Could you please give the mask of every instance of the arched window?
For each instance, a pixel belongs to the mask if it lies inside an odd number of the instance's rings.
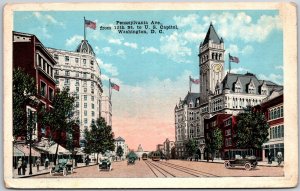
[[[212,53],[212,59],[215,59],[215,53]]]
[[[219,60],[221,60],[222,56],[222,54],[219,54]]]

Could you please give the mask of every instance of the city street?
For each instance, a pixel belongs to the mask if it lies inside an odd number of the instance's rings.
[[[95,178],[99,177],[106,178],[152,178],[159,177],[157,178],[188,177],[217,177],[230,176],[239,177],[241,176],[248,177],[263,176],[267,177],[269,176],[276,177],[280,176],[284,176],[284,167],[268,166],[257,166],[255,169],[248,171],[243,168],[239,167],[232,168],[227,170],[222,163],[202,162],[188,161],[176,160],[160,161],[156,162],[151,160],[140,161],[136,161],[135,165],[127,165],[127,161],[114,162],[112,171],[107,171],[103,170],[99,172],[98,170],[98,166],[96,165],[85,167],[75,169],[73,174],[69,174],[65,177],[59,174],[52,176],[49,174],[50,173],[32,177],[33,178],[82,178],[80,177],[89,178]]]

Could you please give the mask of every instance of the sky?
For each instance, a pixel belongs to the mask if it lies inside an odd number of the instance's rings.
[[[211,21],[218,35],[224,39],[225,49],[225,71],[228,70],[228,53],[239,58],[240,64],[231,63],[231,73],[242,73],[250,72],[255,74],[260,79],[270,80],[281,85],[283,84],[283,33],[281,20],[278,11],[268,10],[251,11],[247,10],[223,11],[218,11],[88,11],[68,11],[14,12],[14,31],[35,34],[46,47],[74,51],[83,38],[84,32],[84,18],[96,22],[97,26],[96,30],[86,28],[86,38],[93,48],[101,71],[104,93],[108,96],[108,78],[120,86],[120,92],[113,91],[112,100],[113,110],[112,126],[116,137],[122,136],[130,148],[136,150],[140,143],[145,150],[154,150],[157,144],[162,144],[165,139],[175,140],[174,109],[180,98],[184,98],[189,88],[189,76],[197,79],[199,75],[198,57],[199,45],[204,39]],[[163,33],[147,34],[121,34],[113,28],[117,21],[157,21],[165,26],[176,25],[178,29],[163,30]],[[110,26],[113,30],[100,30],[99,26]],[[194,85],[191,92],[199,92],[199,86]]]

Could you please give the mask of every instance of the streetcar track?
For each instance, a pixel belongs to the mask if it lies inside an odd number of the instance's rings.
[[[159,162],[160,164],[168,167],[182,172],[192,175],[196,177],[201,177],[199,175],[189,172],[187,171],[189,170],[185,170],[178,168],[176,168],[172,166],[164,164],[163,162]],[[208,176],[206,175],[201,175],[204,176]]]
[[[150,166],[147,161],[144,161],[146,164],[156,177],[158,177],[158,176]]]
[[[183,166],[167,162],[159,162],[162,164],[166,166],[168,166],[175,169],[178,168],[180,168],[188,171],[192,171],[196,172],[201,173],[201,175],[209,177],[208,175],[212,176],[216,177],[220,177],[218,176],[217,175],[202,171],[198,170]],[[207,174],[207,175],[203,175],[203,174]],[[169,165],[166,165],[167,164]]]
[[[173,177],[177,177],[175,175],[160,167],[152,162],[148,161],[147,162],[145,161],[147,163],[157,170],[158,171],[163,175],[165,176],[163,177],[167,177],[167,175],[165,173],[169,174]],[[163,171],[166,173],[161,172]],[[158,177],[157,174],[156,176]]]

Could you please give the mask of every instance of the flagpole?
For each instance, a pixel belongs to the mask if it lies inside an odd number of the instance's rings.
[[[230,74],[231,67],[230,54],[229,52],[229,58],[228,56],[229,60],[229,72]]]
[[[85,16],[84,18],[84,40],[86,40],[86,33],[85,20]]]
[[[191,76],[189,76],[189,92],[191,92]]]
[[[111,96],[112,92],[111,87],[111,80],[109,78],[109,102],[111,102]]]

